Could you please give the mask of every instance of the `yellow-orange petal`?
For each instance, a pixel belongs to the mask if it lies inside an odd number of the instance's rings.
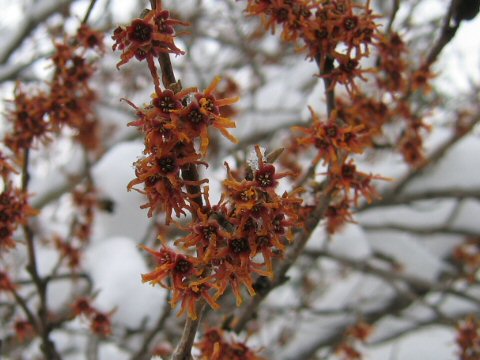
[[[215,105],[219,107],[220,107],[233,104],[239,101],[240,99],[240,97],[236,96],[238,97],[232,97],[228,98],[220,99],[215,100]]]
[[[206,95],[210,95],[216,88],[220,82],[222,78],[220,76],[216,76],[210,85],[205,89],[204,94]]]

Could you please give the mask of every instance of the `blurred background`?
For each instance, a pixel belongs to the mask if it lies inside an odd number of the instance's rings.
[[[355,158],[361,171],[392,178],[375,184],[383,198],[371,204],[360,203],[352,221],[331,235],[322,221],[311,236],[306,250],[288,274],[289,282],[271,292],[240,339],[249,335],[249,343],[268,359],[342,359],[345,355],[335,351],[355,324],[368,324],[369,339],[355,344],[366,360],[447,360],[460,359],[458,323],[480,310],[479,268],[480,264],[480,146],[478,126],[469,126],[469,132],[459,135],[458,128],[463,118],[476,124],[480,116],[478,93],[480,78],[480,17],[463,23],[433,66],[432,91],[413,99],[413,108],[431,128],[423,133],[427,165],[419,169],[410,167],[395,148],[403,126],[393,120],[378,139],[378,145]],[[149,2],[133,0],[98,0],[87,23],[105,33],[106,55],[89,55],[97,68],[89,84],[96,94],[95,114],[99,121],[100,147],[87,155],[68,129],[46,144],[38,144],[30,156],[30,189],[32,206],[42,211],[32,222],[39,239],[38,254],[40,274],[52,274],[61,256],[53,244],[56,237],[67,237],[78,211],[73,194],[89,176],[95,187],[96,214],[88,245],[83,248],[77,278],[66,277],[50,283],[48,300],[52,314],[64,313],[78,296],[95,294],[95,305],[106,312],[112,311],[113,335],[102,340],[92,335],[82,319],[69,320],[51,334],[65,359],[117,359],[148,358],[154,349],[175,347],[184,320],[169,314],[161,331],[154,332],[143,353],[142,344],[168,309],[166,290],[141,283],[140,275],[153,267],[138,245],[158,246],[157,233],[161,233],[171,240],[180,234],[164,226],[163,216],[151,218],[140,207],[145,201],[139,193],[127,191],[127,184],[135,177],[133,163],[142,156],[143,136],[127,124],[135,119],[135,112],[122,98],[139,105],[149,102],[154,91],[146,64],[132,61],[117,70],[120,53],[111,51],[113,30],[139,16]],[[325,113],[324,89],[315,63],[309,62],[298,48],[265,31],[259,19],[245,16],[246,1],[222,0],[164,0],[164,7],[171,11],[173,17],[192,24],[177,31],[177,46],[187,52],[185,56],[172,56],[173,67],[184,88],[194,86],[204,90],[218,74],[223,78],[217,91],[225,96],[240,96],[241,100],[229,109],[238,126],[231,131],[240,141],[236,145],[213,133],[207,168],[202,175],[208,178],[212,205],[219,200],[227,161],[232,167],[244,163],[257,143],[269,151],[284,147],[291,142],[291,127],[309,122],[309,105],[319,113]],[[91,2],[82,0],[0,0],[2,43],[0,47],[0,137],[12,130],[6,115],[11,109],[16,85],[32,92],[47,88],[54,71],[51,60],[55,43],[75,33]],[[399,7],[390,29],[401,34],[408,48],[408,66],[414,68],[423,62],[440,34],[448,5],[441,0],[372,0],[371,5],[385,31],[394,8]],[[4,340],[0,353],[12,359],[39,359],[39,340],[16,342],[12,325],[21,311],[11,307],[11,299],[0,292],[0,338]],[[0,254],[0,269],[7,270],[17,282],[25,281],[27,256],[18,233],[19,246],[11,252]],[[367,93],[383,98],[370,76],[368,81],[358,83]],[[306,169],[316,154],[308,153],[293,160]],[[309,187],[322,180],[325,169],[318,165]],[[208,314],[205,323],[220,325],[222,315]],[[373,53],[362,66],[374,68],[377,54]],[[19,290],[27,299],[32,290],[27,284]],[[280,188],[290,189],[293,181],[282,179]],[[340,98],[347,93],[340,87],[336,96]],[[70,273],[66,265],[58,273]]]

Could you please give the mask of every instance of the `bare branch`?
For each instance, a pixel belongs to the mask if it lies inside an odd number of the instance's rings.
[[[23,19],[15,28],[14,32],[6,35],[4,40],[4,44],[0,51],[0,64],[5,64],[11,56],[37,27],[52,15],[60,11],[65,7],[70,5],[74,0],[45,0],[33,3],[27,10],[23,17]]]

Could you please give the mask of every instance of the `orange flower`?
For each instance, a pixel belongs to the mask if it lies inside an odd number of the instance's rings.
[[[95,310],[92,306],[89,299],[85,297],[81,297],[76,300],[72,306],[73,311],[75,316],[86,315],[84,316],[89,316],[95,312]]]
[[[164,245],[159,252],[145,246],[140,246],[156,258],[158,265],[155,270],[150,273],[142,275],[142,281],[151,283],[153,285],[158,284],[166,288],[172,288],[167,282],[167,278],[171,278],[173,281],[173,289],[184,289],[185,287],[184,281],[190,277],[200,275],[201,272],[194,267],[199,262],[193,257],[175,253],[175,252]]]
[[[171,53],[179,55],[184,55],[183,51],[176,47],[174,42],[175,32],[172,26],[181,25],[186,26],[190,24],[174,19],[170,18],[170,14],[167,10],[163,10],[160,5],[155,9],[149,11],[143,19],[135,19],[128,27],[118,27],[114,32],[112,38],[115,42],[113,46],[113,50],[117,49],[122,50],[121,61],[117,64],[117,68],[126,63],[134,56],[140,61],[146,58],[157,56],[160,53]]]
[[[209,292],[212,287],[212,285],[206,282],[199,281],[188,284],[185,289],[175,290],[171,301],[170,302],[172,307],[175,307],[181,301],[181,308],[178,317],[185,313],[187,313],[192,320],[196,320],[197,318],[196,306],[198,301],[202,298],[208,303],[213,310],[218,310],[220,306],[214,299]]]
[[[328,206],[324,216],[327,218],[327,230],[329,234],[333,234],[343,226],[347,222],[351,223],[355,223],[353,216],[351,212],[349,203],[348,198],[344,198],[339,203],[333,204]]]
[[[351,152],[359,153],[363,152],[363,148],[367,145],[369,140],[365,138],[364,125],[350,126],[340,126],[338,119],[339,115],[337,111],[333,111],[330,118],[326,123],[321,121],[317,113],[310,107],[312,118],[312,124],[309,128],[299,127],[294,127],[291,129],[303,132],[305,136],[298,139],[298,143],[302,145],[314,145],[318,150],[318,155],[314,158],[313,163],[315,165],[322,160],[324,164],[331,164],[337,160],[339,151],[344,150]]]
[[[460,360],[475,360],[479,358],[480,354],[480,321],[474,316],[469,316],[464,320],[457,325],[457,335],[456,342],[460,349]]]
[[[103,53],[105,51],[104,46],[103,33],[101,33],[92,29],[86,24],[82,24],[78,30],[76,38],[77,38],[81,46],[86,49],[88,48],[93,49],[98,48],[99,51]]]
[[[251,243],[251,249],[250,256],[252,258],[258,254],[262,255],[266,269],[266,272],[270,278],[273,277],[273,273],[272,258],[279,255],[275,252],[274,244],[271,237],[266,233],[256,235]],[[277,248],[282,249],[283,245],[276,244]],[[278,237],[274,237],[275,240]]]
[[[15,321],[14,326],[15,332],[19,341],[22,342],[33,337],[35,335],[35,331],[33,325],[27,320],[26,320],[19,319]]]
[[[177,159],[172,156],[164,156],[157,159],[154,155],[135,162],[137,178],[131,181],[128,185],[129,190],[133,189],[147,196],[148,202],[140,207],[143,208],[149,208],[148,216],[151,217],[156,209],[165,211],[167,225],[171,220],[172,211],[178,217],[186,214],[184,210],[191,210],[192,208],[189,202],[191,197],[187,192],[183,190],[183,186],[197,185],[199,186],[209,181],[206,179],[195,181],[187,181],[182,179],[179,174],[180,166],[192,163],[203,163],[195,160],[198,156],[194,155],[181,159]],[[144,190],[134,188],[134,185],[144,183]]]
[[[0,151],[0,175],[4,181],[4,183],[7,183],[10,175],[14,174],[18,174],[18,172],[13,166],[10,162],[8,158],[4,155],[2,151]]]
[[[28,94],[21,89],[19,85],[16,85],[14,92],[15,99],[13,101],[15,108],[7,114],[7,119],[12,125],[12,131],[5,136],[4,143],[18,156],[22,150],[31,148],[35,141],[47,142],[48,138],[48,133],[50,130],[50,125],[47,120],[48,103],[48,98],[47,94],[40,92],[35,95]]]
[[[335,59],[339,62],[339,66],[333,69],[328,75],[324,75],[323,77],[331,79],[330,89],[333,89],[337,83],[345,86],[348,93],[352,95],[358,92],[358,88],[355,83],[355,79],[360,79],[364,81],[368,81],[363,75],[364,73],[371,72],[371,70],[362,69],[360,66],[359,60],[355,58],[351,58],[350,56],[337,53],[335,53]]]
[[[2,271],[0,271],[0,293],[3,292],[10,292],[15,290],[15,286],[12,281],[11,281],[9,276],[6,272]]]
[[[261,275],[271,277],[271,274],[266,271],[261,269],[260,265],[248,260],[248,256],[250,249],[245,244],[241,244],[241,239],[238,244],[230,244],[229,249],[226,251],[227,261],[222,261],[215,274],[210,277],[217,288],[217,291],[213,299],[219,299],[230,285],[236,299],[237,306],[240,306],[243,301],[240,288],[243,284],[252,297],[256,293],[253,287],[253,273],[255,272]],[[243,252],[243,266],[240,266],[239,257]]]
[[[236,341],[224,331],[216,328],[213,328],[206,331],[201,341],[193,345],[200,350],[202,360],[266,360],[259,356],[247,346],[244,342]]]
[[[25,224],[30,216],[36,215],[39,212],[28,205],[27,197],[19,188],[14,188],[11,183],[7,183],[4,190],[0,195],[0,251],[4,251],[15,247],[16,243],[13,239],[13,234],[19,224]]]
[[[181,141],[187,141],[191,142],[196,138],[200,137],[200,153],[205,156],[209,142],[208,131],[208,127],[212,126],[216,128],[228,139],[234,143],[239,142],[227,129],[236,127],[235,122],[230,119],[220,115],[220,108],[224,106],[228,106],[238,101],[238,97],[222,99],[216,99],[213,93],[221,80],[221,77],[216,77],[204,92],[196,92],[190,100],[189,105],[181,109],[171,111],[175,129],[177,130]]]
[[[162,8],[161,1],[157,1],[158,3],[155,9],[149,11],[143,19],[135,19],[126,27],[118,27],[114,32],[112,39],[116,42],[112,45],[113,50],[122,50],[121,61],[117,64],[117,68],[125,64],[134,57],[140,61],[146,60],[151,74],[154,81],[156,90],[160,90],[160,82],[155,64],[155,58],[162,53],[170,53],[178,55],[183,55],[184,51],[180,50],[175,44],[174,40],[175,36],[175,32],[173,26],[180,25],[186,26],[190,24],[174,19],[170,18],[170,13]]]
[[[97,311],[96,311],[93,316],[91,320],[90,328],[95,334],[106,337],[112,334],[112,330],[111,315],[113,314],[107,314]]]
[[[79,268],[81,259],[81,255],[82,253],[80,248],[73,245],[59,238],[55,238],[55,246],[59,251],[62,257],[66,259],[69,267],[74,270]]]
[[[391,179],[376,175],[368,174],[357,171],[353,160],[349,160],[347,163],[346,159],[340,166],[333,166],[330,170],[329,174],[331,181],[330,188],[335,189],[342,190],[347,197],[349,193],[353,189],[354,196],[353,201],[355,205],[358,205],[358,201],[361,194],[370,203],[374,198],[378,198],[379,195],[372,183],[372,180],[391,180]]]
[[[175,245],[181,246],[186,249],[194,247],[197,252],[197,258],[202,260],[203,262],[208,263],[215,257],[217,257],[217,249],[230,237],[229,233],[223,230],[217,220],[209,218],[210,217],[199,209],[197,211],[197,221],[193,222],[186,230],[188,230],[190,234],[175,241]]]

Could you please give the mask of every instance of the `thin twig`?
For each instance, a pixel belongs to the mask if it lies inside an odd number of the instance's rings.
[[[143,360],[149,358],[149,349],[152,342],[158,334],[163,328],[167,319],[172,314],[171,307],[169,303],[166,298],[165,300],[162,314],[159,318],[157,323],[150,332],[146,335],[140,348],[136,354],[132,356],[131,360]],[[167,295],[168,298],[168,292]]]
[[[464,229],[456,229],[448,227],[443,226],[433,227],[423,227],[425,228],[407,226],[398,224],[366,225],[362,224],[362,228],[368,231],[376,232],[377,231],[398,231],[404,233],[410,233],[421,236],[428,236],[436,234],[451,235],[457,235],[471,238],[480,237],[480,232],[472,230]]]
[[[20,48],[23,43],[34,30],[47,19],[54,14],[62,10],[65,6],[69,6],[73,0],[56,0],[58,1],[48,3],[48,6],[42,6],[44,2],[37,2],[37,4],[32,4],[23,17],[22,21],[19,22],[15,28],[14,32],[10,34],[7,33],[3,38],[2,44],[2,48],[0,52],[0,64],[5,64],[16,50]]]
[[[11,291],[15,299],[18,304],[22,309],[24,311],[27,318],[37,332],[40,332],[40,327],[35,317],[35,316],[28,306],[26,301],[21,297],[15,289],[12,289]]]
[[[451,23],[456,3],[456,0],[452,0],[449,7],[448,11],[444,19],[440,37],[432,48],[427,57],[425,65],[428,67],[436,61],[439,55],[443,49],[454,37],[459,27],[459,24],[451,25]]]
[[[388,21],[385,32],[388,34],[391,32],[394,20],[395,20],[397,14],[400,7],[400,0],[393,0],[393,8]]]
[[[91,0],[91,1],[88,8],[86,13],[82,21],[82,24],[86,24],[87,23],[93,9],[97,1],[98,0]]]
[[[384,193],[381,200],[369,204],[365,204],[358,208],[357,211],[362,211],[372,207],[383,206],[387,206],[391,204],[402,203],[423,199],[433,198],[442,195],[438,192],[448,195],[447,191],[437,191],[423,192],[420,196],[416,195],[400,195],[405,188],[415,179],[425,172],[425,170],[430,167],[444,157],[445,154],[456,144],[470,133],[480,121],[480,116],[477,116],[463,131],[454,133],[450,139],[436,149],[423,163],[403,177],[395,186]],[[461,198],[461,193],[466,192],[463,189],[461,192],[450,194],[452,196],[443,196],[446,197],[454,197]],[[477,196],[474,194],[468,194],[467,196]]]
[[[23,228],[27,244],[28,260],[27,270],[31,276],[32,280],[35,285],[39,297],[38,320],[39,334],[42,340],[41,350],[47,359],[56,360],[61,358],[57,351],[54,344],[49,337],[51,329],[48,319],[47,290],[47,284],[44,279],[41,278],[38,269],[34,239],[34,234],[28,223],[22,226]],[[22,190],[24,193],[28,193],[28,185],[30,176],[28,171],[29,157],[29,150],[28,148],[24,150],[22,162],[22,171],[21,180]]]
[[[170,360],[188,360],[192,359],[191,353],[191,349],[193,345],[196,334],[203,314],[206,308],[206,304],[202,301],[197,303],[197,318],[198,319],[194,320],[187,316],[183,331],[182,336]]]

